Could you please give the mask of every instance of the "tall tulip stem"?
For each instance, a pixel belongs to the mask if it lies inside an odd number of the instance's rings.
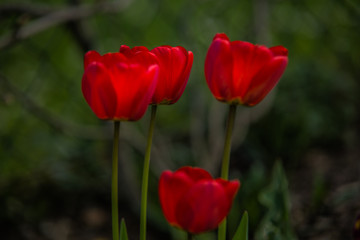
[[[157,105],[152,105],[151,112],[151,116],[149,129],[148,134],[146,150],[144,160],[143,172],[142,181],[141,199],[140,232],[140,240],[145,240],[146,238],[146,225],[147,203],[148,184],[149,172],[150,160],[152,141],[153,136],[155,121],[156,113],[157,109]]]
[[[113,144],[112,165],[112,180],[111,191],[112,213],[112,224],[113,240],[119,240],[119,227],[118,206],[118,163],[119,141],[119,136],[120,122],[118,121],[114,121],[114,135]]]
[[[228,117],[227,121],[226,134],[224,148],[222,163],[221,176],[222,179],[228,180],[229,170],[230,159],[231,143],[232,135],[234,124],[236,113],[236,107],[238,106],[231,104],[233,105],[230,105]],[[225,240],[226,238],[226,217],[220,225],[218,231],[218,240]]]

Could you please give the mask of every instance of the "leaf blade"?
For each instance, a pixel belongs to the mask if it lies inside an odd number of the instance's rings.
[[[121,219],[120,230],[120,240],[128,240],[128,238],[126,226],[124,218]]]
[[[239,225],[237,229],[233,238],[233,240],[248,240],[248,213],[249,212],[245,211],[242,217]]]

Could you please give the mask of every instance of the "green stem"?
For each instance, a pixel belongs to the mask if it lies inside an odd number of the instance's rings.
[[[112,224],[113,240],[119,240],[119,228],[118,207],[118,163],[119,141],[119,136],[120,122],[118,121],[114,121],[114,134],[113,145],[112,166],[112,182],[111,191],[112,213]]]
[[[224,148],[222,163],[221,176],[222,179],[228,180],[228,176],[230,159],[231,144],[233,127],[234,127],[234,123],[236,112],[236,105],[230,105],[229,113],[228,116],[226,134]]]
[[[232,134],[234,125],[234,122],[236,114],[236,105],[230,105],[227,123],[226,135],[225,140],[223,157],[222,161],[221,178],[228,180],[229,170],[230,159],[231,145]],[[225,240],[226,238],[226,217],[220,225],[218,231],[218,240]]]
[[[142,181],[141,202],[140,224],[140,240],[145,240],[146,238],[146,225],[147,203],[148,183],[149,173],[150,159],[152,142],[152,138],[154,130],[155,120],[156,115],[157,105],[152,105],[151,114],[150,126],[149,127],[147,143],[145,155],[144,160],[143,172]]]

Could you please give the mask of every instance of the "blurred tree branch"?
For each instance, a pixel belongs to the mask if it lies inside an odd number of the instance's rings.
[[[4,15],[12,13],[19,13],[28,14],[40,17],[24,25],[20,26],[11,33],[1,37],[0,40],[0,49],[10,46],[18,41],[23,40],[57,25],[63,24],[82,19],[101,13],[115,13],[127,7],[130,1],[131,0],[126,0],[122,1],[105,1],[90,5],[86,4],[77,6],[72,6],[59,9],[57,8],[52,8],[43,5],[15,4],[4,5],[0,6],[0,14]]]
[[[97,127],[78,125],[61,120],[58,116],[56,116],[44,108],[40,106],[32,99],[23,92],[18,89],[4,76],[0,75],[0,93],[3,97],[8,93],[12,94],[22,105],[25,109],[39,119],[43,121],[48,125],[55,130],[67,135],[81,138],[92,139],[107,139],[112,134],[107,134],[108,130],[110,133],[110,130],[102,129],[101,127]]]
[[[44,5],[35,4],[23,3],[7,3],[9,4],[4,4],[0,6],[0,15],[2,18],[9,15],[16,14],[27,14],[35,17],[39,17],[48,14],[57,10],[60,10],[57,8]]]

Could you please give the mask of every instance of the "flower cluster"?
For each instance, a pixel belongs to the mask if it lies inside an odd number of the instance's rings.
[[[209,89],[217,100],[227,103],[230,107],[227,133],[224,150],[221,178],[214,179],[210,174],[201,168],[191,167],[183,167],[174,172],[168,170],[163,172],[160,178],[158,189],[160,202],[164,215],[170,225],[180,228],[191,234],[197,234],[215,229],[221,224],[219,228],[219,239],[226,239],[226,223],[225,219],[229,212],[236,194],[241,184],[238,180],[229,181],[228,176],[231,136],[235,115],[235,109],[237,105],[253,106],[262,101],[278,82],[288,63],[288,53],[286,48],[279,46],[269,48],[242,41],[230,41],[226,34],[216,34],[207,52],[205,63],[205,76]],[[135,121],[141,118],[150,104],[154,106],[150,124],[148,142],[144,163],[142,198],[141,204],[140,239],[144,240],[146,235],[146,203],[150,155],[153,129],[156,110],[156,105],[176,103],[183,93],[188,81],[193,62],[193,53],[182,47],[161,46],[150,50],[143,46],[133,47],[133,49],[123,44],[118,52],[101,55],[95,51],[89,51],[84,57],[84,72],[82,80],[82,92],[88,104],[98,118],[106,120],[114,120],[118,125],[120,121]],[[114,239],[118,239],[117,202],[117,193],[112,195],[113,217],[113,233]],[[113,189],[117,190],[117,174],[113,179]],[[113,155],[113,165],[117,170],[117,155]],[[117,144],[114,144],[114,153],[117,154]],[[114,133],[114,143],[119,134]]]
[[[131,49],[128,46],[122,45],[119,52],[113,53],[108,53],[102,56],[95,51],[90,51],[85,55],[84,62],[84,74],[82,80],[82,92],[87,102],[98,118],[110,120],[135,121],[140,119],[144,114],[149,104],[172,104],[178,101],[184,90],[188,80],[193,61],[193,53],[187,51],[182,47],[159,46],[150,51],[144,47],[135,47]]]

